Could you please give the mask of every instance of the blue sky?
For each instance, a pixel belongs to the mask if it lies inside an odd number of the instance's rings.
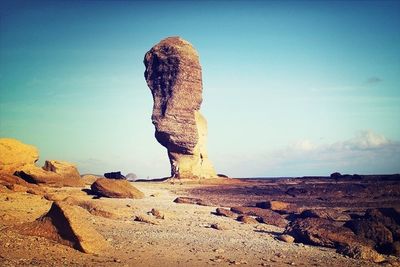
[[[101,173],[114,170],[137,173],[141,177],[161,177],[169,174],[169,164],[165,149],[156,142],[151,122],[152,98],[143,76],[143,56],[152,46],[165,37],[178,35],[192,43],[199,53],[203,71],[203,100],[202,111],[209,123],[209,155],[218,172],[235,177],[323,175],[336,171],[347,173],[395,173],[400,171],[400,2],[385,1],[152,1],[0,1],[0,136],[16,138],[39,147],[41,159],[61,159],[76,163],[82,173]]]

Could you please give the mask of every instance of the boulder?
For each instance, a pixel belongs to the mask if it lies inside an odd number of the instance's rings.
[[[345,226],[348,227],[359,237],[372,240],[377,248],[382,247],[388,246],[388,244],[393,243],[393,236],[390,230],[383,225],[382,223],[375,221],[363,219],[359,219],[357,220],[353,220],[348,222]]]
[[[104,173],[104,177],[110,179],[125,179],[127,178],[123,175],[122,175],[120,171],[116,172],[114,172]]]
[[[287,243],[292,243],[294,242],[294,238],[292,236],[285,234],[281,234],[283,235],[279,235],[278,238],[280,240]]]
[[[259,222],[254,218],[250,216],[246,215],[241,215],[237,217],[237,220],[240,222],[242,222],[246,224],[255,224]]]
[[[144,74],[147,84],[151,91],[154,100],[152,116],[152,121],[155,127],[155,137],[160,144],[167,148],[171,169],[171,176],[176,178],[193,179],[218,177],[208,157],[206,146],[207,132],[207,122],[200,112],[200,108],[202,101],[202,73],[198,54],[191,44],[179,37],[170,37],[161,41],[150,49],[145,55],[144,62],[146,69]]]
[[[349,228],[335,225],[332,221],[326,219],[316,218],[306,218],[304,219],[300,218],[292,222],[285,230],[284,234],[290,235],[294,237],[296,242],[327,247],[331,247],[333,248],[338,247],[338,245],[344,244],[359,243],[359,241],[353,232]]]
[[[344,255],[357,259],[373,261],[373,262],[378,263],[385,261],[385,258],[380,254],[371,248],[367,246],[359,244],[346,244],[342,245],[339,245],[337,252]]]
[[[208,203],[207,203],[201,199],[189,197],[177,197],[174,201],[175,203],[188,204],[192,204],[204,206],[208,206]]]
[[[236,213],[235,213],[230,210],[222,208],[217,208],[216,210],[216,214],[220,216],[226,216],[224,217],[235,218],[236,220],[237,216]]]
[[[259,221],[266,224],[278,226],[283,228],[287,226],[288,222],[286,219],[285,219],[279,214],[271,210],[254,207],[233,207],[232,206],[231,211],[236,213],[245,215],[256,216]]]
[[[10,174],[4,173],[0,173],[0,185],[2,185],[8,188],[9,190],[23,192],[27,192],[29,191],[36,194],[44,194],[44,193],[43,189],[34,184],[31,184],[27,182],[21,178]]]
[[[15,139],[7,138],[0,138],[0,172],[5,173],[12,174],[16,171],[21,169],[24,165],[33,165],[39,158],[39,154],[37,148],[33,146],[25,144]]]
[[[76,205],[86,210],[91,214],[95,216],[103,217],[105,218],[116,219],[120,218],[120,215],[118,215],[114,207],[111,206],[104,203],[99,202],[99,200],[86,200],[80,199],[73,197],[69,196],[65,198],[64,197],[63,202],[72,205]]]
[[[129,182],[125,180],[116,180],[104,178],[99,178],[91,185],[91,189],[93,193],[101,197],[118,198],[128,198],[139,199],[144,197],[144,194],[136,188]]]
[[[299,213],[301,210],[294,204],[286,202],[278,201],[262,201],[264,202],[260,202],[256,203],[256,207],[257,207],[265,209],[269,209],[278,212],[282,214],[295,213]]]
[[[81,177],[76,167],[72,164],[68,162],[63,161],[51,160],[46,160],[44,165],[43,168],[45,171],[53,172],[59,174],[65,178],[70,179],[76,179],[80,181]]]
[[[26,181],[32,183],[40,185],[44,185],[52,187],[82,187],[86,184],[82,180],[79,175],[79,173],[77,177],[76,175],[70,176],[66,173],[65,174],[57,173],[53,171],[47,171],[42,168],[37,167],[34,165],[26,165],[20,170],[15,172],[15,175],[20,177]]]
[[[350,215],[346,214],[334,209],[313,209],[311,210],[310,209],[302,211],[299,217],[304,218],[319,218],[342,222],[350,221],[351,219]]]
[[[380,208],[378,209],[368,209],[364,217],[365,219],[382,223],[383,225],[391,231],[395,240],[400,240],[400,210],[393,208]]]
[[[40,236],[56,241],[62,244],[67,245],[86,253],[94,253],[99,254],[109,247],[103,236],[96,231],[88,222],[88,212],[77,206],[72,206],[66,203],[60,202],[54,202],[47,214],[37,219],[36,221],[18,226],[16,228],[20,233],[29,235]]]

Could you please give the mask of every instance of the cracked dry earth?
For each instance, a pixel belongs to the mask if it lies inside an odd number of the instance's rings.
[[[93,226],[110,243],[110,249],[98,255],[85,254],[72,248],[41,237],[27,236],[14,230],[13,227],[22,223],[33,221],[49,210],[52,202],[41,196],[18,192],[0,193],[0,266],[30,266],[34,265],[47,266],[228,266],[233,265],[258,266],[383,266],[374,263],[352,259],[339,254],[332,249],[279,241],[275,237],[284,229],[264,224],[244,224],[225,217],[220,217],[212,214],[217,207],[202,206],[187,204],[179,204],[172,202],[177,196],[174,192],[184,192],[185,185],[164,183],[136,182],[134,186],[145,193],[145,198],[137,200],[129,199],[115,199],[101,198],[96,201],[119,216],[113,219],[92,215],[87,223]],[[79,188],[61,188],[55,189],[47,188],[48,193],[58,197],[72,196],[79,199],[93,199]],[[135,215],[144,215],[154,208],[164,213],[165,219],[152,219],[156,224],[133,221]],[[225,230],[217,230],[210,227],[214,222],[224,226]]]

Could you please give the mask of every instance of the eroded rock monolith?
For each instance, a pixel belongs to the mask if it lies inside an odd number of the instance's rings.
[[[153,96],[154,103],[152,117],[152,121],[155,126],[155,137],[160,144],[167,148],[171,167],[171,177],[190,179],[197,178],[210,178],[217,177],[215,170],[208,158],[206,146],[207,132],[207,121],[199,112],[202,101],[202,73],[198,54],[190,43],[178,37],[169,37],[159,42],[146,53],[144,60],[145,68],[145,78]]]

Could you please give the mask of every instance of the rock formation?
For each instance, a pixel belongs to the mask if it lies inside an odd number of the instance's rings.
[[[47,213],[33,222],[28,223],[15,227],[19,232],[27,235],[40,236],[56,241],[59,243],[70,246],[85,253],[100,253],[109,247],[107,242],[102,235],[97,232],[93,227],[88,224],[88,215],[86,211],[80,207],[76,206],[72,206],[63,202],[54,202]]]
[[[131,185],[131,183],[126,180],[120,180],[104,178],[99,178],[91,185],[91,189],[93,193],[101,197],[118,198],[128,198],[139,199],[144,197],[144,194],[135,187]]]
[[[38,149],[33,146],[24,144],[16,139],[6,138],[0,138],[0,173],[6,174],[15,175],[25,180],[26,182],[34,184],[41,184],[56,187],[68,186],[77,187],[83,187],[84,183],[81,178],[79,172],[73,164],[67,162],[51,160],[46,162],[42,169],[38,167],[34,164],[39,158]]]
[[[33,146],[25,144],[15,139],[7,138],[0,138],[0,172],[13,174],[17,170],[21,169],[23,166],[33,164],[39,159],[39,154],[37,148]]]
[[[207,155],[206,145],[207,131],[207,122],[199,111],[202,101],[202,77],[198,54],[190,43],[178,37],[169,37],[159,42],[146,53],[144,60],[146,70],[144,75],[153,96],[154,105],[153,106],[152,121],[155,126],[155,137],[160,144],[167,148],[169,158],[171,166],[171,176],[178,178],[205,178],[218,177]]]

